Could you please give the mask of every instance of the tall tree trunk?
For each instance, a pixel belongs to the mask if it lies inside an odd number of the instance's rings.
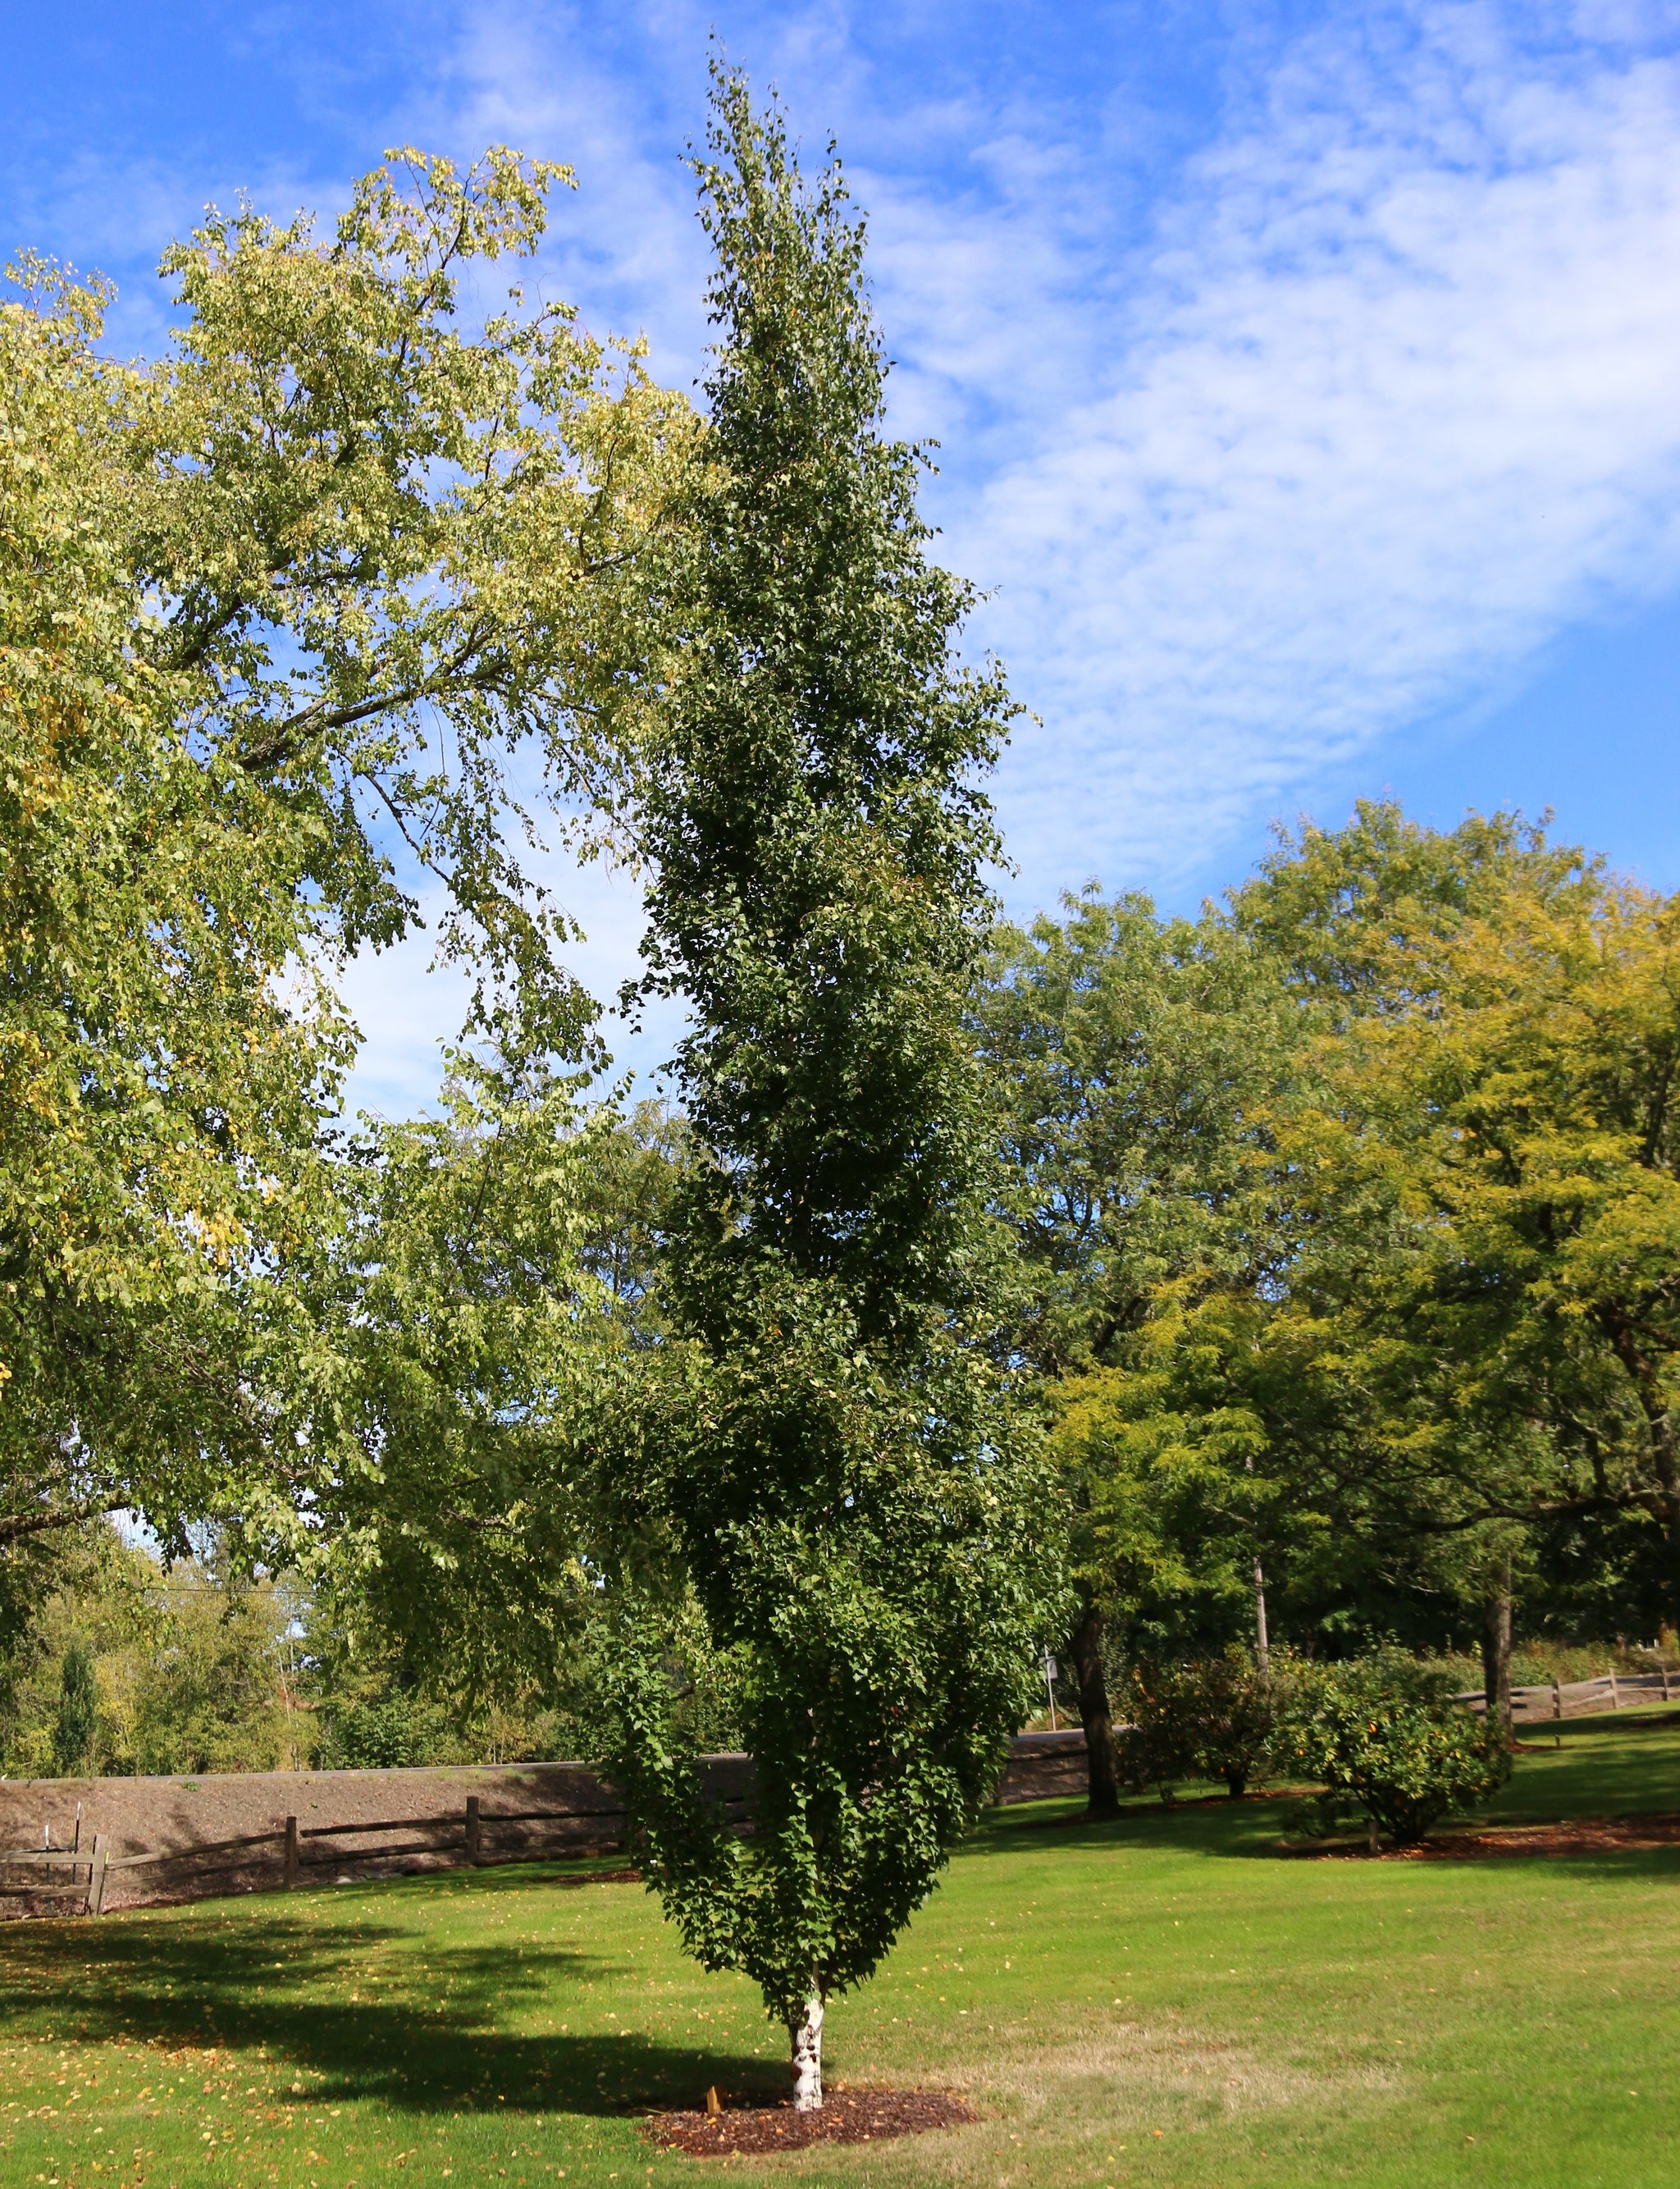
[[[1253,1582],[1255,1605],[1256,1662],[1259,1677],[1263,1683],[1270,1683],[1269,1638],[1264,1573],[1261,1559],[1256,1555],[1253,1564]]]
[[[1680,1626],[1680,1451],[1677,1450],[1676,1429],[1667,1392],[1654,1363],[1642,1350],[1625,1319],[1612,1311],[1603,1311],[1599,1319],[1633,1384],[1647,1422],[1653,1466],[1659,1487],[1660,1520],[1666,1539],[1671,1619]]]
[[[1487,1721],[1499,1722],[1508,1737],[1513,1728],[1510,1669],[1512,1632],[1511,1568],[1508,1557],[1503,1563],[1484,1604],[1482,1649]]]
[[[823,2008],[819,1993],[814,1986],[800,2015],[789,2022],[795,2110],[800,2112],[820,2110],[823,2106],[821,2060]]]
[[[1104,1616],[1100,1604],[1093,1598],[1083,1599],[1069,1643],[1075,1668],[1088,1755],[1089,1813],[1095,1818],[1117,1814],[1119,1805],[1118,1756],[1103,1666],[1102,1649]]]

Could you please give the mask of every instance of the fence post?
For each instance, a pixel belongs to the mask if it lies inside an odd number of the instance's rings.
[[[1553,1711],[1554,1720],[1561,1720],[1563,1713],[1561,1686],[1554,1673],[1553,1683]]]
[[[284,1865],[284,1888],[289,1891],[296,1889],[298,1877],[298,1820],[296,1815],[287,1815],[285,1824]]]
[[[1662,1694],[1665,1703],[1670,1700],[1670,1680],[1668,1669],[1665,1664],[1661,1668]]]
[[[106,1881],[109,1841],[106,1834],[95,1832],[87,1902],[87,1913],[97,1916],[102,1913]]]
[[[465,1841],[466,1860],[468,1866],[479,1866],[481,1840],[480,1799],[477,1794],[467,1796],[465,1822]]]
[[[1613,1670],[1609,1677],[1613,1711],[1619,1711],[1621,1703],[1617,1676]]]

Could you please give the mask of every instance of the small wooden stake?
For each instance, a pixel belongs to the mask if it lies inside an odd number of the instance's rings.
[[[716,2086],[709,2086],[706,2094],[706,2111],[709,2117],[715,2119],[721,2118],[722,2109]]]
[[[284,1886],[288,1891],[296,1889],[298,1877],[298,1821],[296,1815],[287,1815],[285,1826],[284,1864]]]

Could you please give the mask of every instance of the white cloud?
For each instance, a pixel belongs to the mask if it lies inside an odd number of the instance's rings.
[[[1024,902],[1083,879],[1165,884],[1295,798],[1316,774],[1431,712],[1496,690],[1565,625],[1680,580],[1680,67],[1585,40],[1609,33],[1471,4],[1365,15],[1264,54],[1258,74],[1230,88],[1225,122],[1186,162],[1156,170],[1152,206],[1112,137],[1004,82],[986,94],[891,83],[861,67],[835,10],[789,14],[755,72],[778,79],[810,157],[835,127],[872,225],[872,259],[901,429],[942,438],[944,473],[930,495],[952,564],[995,591],[973,636],[999,648],[1041,726],[1021,725],[998,786]],[[676,150],[695,122],[699,18],[682,4],[658,11],[663,44],[637,76],[592,56],[573,15],[480,15],[449,89],[455,128],[512,136],[577,159],[585,190],[551,257],[553,280],[601,318],[648,325],[661,367],[685,380],[699,368],[704,260]],[[619,955],[634,941],[614,914]]]
[[[998,786],[1023,897],[1042,901],[1086,874],[1168,883],[1336,763],[1440,708],[1465,704],[1511,681],[1562,626],[1680,580],[1680,68],[1607,39],[1649,39],[1649,23],[1468,4],[1367,12],[1234,65],[1217,133],[1177,168],[1157,162],[1140,211],[1139,167],[1117,137],[1131,91],[1094,78],[1078,110],[980,71],[958,89],[866,68],[841,9],[792,10],[744,56],[781,84],[810,156],[835,127],[872,225],[872,257],[901,429],[942,439],[944,474],[929,494],[953,564],[996,591],[973,636],[999,648],[1043,726],[1022,725]],[[569,16],[484,17],[459,72],[474,125],[540,126],[578,152],[586,185],[577,227],[592,243],[557,261],[574,292],[642,303],[661,359],[697,370],[703,265],[674,143],[692,123],[700,20],[681,3],[645,17],[642,75],[603,73]],[[1108,102],[1120,124],[1089,125]]]
[[[935,5],[914,11],[922,67],[843,4],[716,6],[731,52],[781,87],[809,162],[834,128],[872,224],[872,267],[895,375],[894,421],[946,444],[929,500],[952,564],[995,591],[973,636],[998,648],[1043,727],[1022,725],[998,782],[1000,811],[1029,902],[1085,877],[1169,885],[1345,757],[1510,684],[1560,630],[1680,584],[1680,77],[1671,13],[1641,1],[1381,6],[1330,14],[1327,26],[1288,42],[1264,9],[1197,48],[1201,104],[1157,114],[1117,37],[1055,82],[986,64],[987,9]],[[618,11],[497,3],[464,10],[367,132],[463,152],[496,137],[576,163],[581,190],[559,205],[542,279],[601,329],[648,329],[656,370],[683,385],[701,369],[706,257],[680,151],[700,127],[709,3],[642,0]],[[354,997],[371,1038],[365,1085],[389,1105],[424,1095],[459,998],[418,976],[416,960],[358,973]],[[632,970],[639,913],[627,885],[602,898],[579,893],[597,993]],[[146,226],[184,200],[175,177],[148,171],[104,202]],[[304,190],[273,173],[264,196],[334,202],[343,183]],[[97,176],[59,178],[93,217]]]
[[[442,1076],[442,1046],[459,1037],[470,999],[470,981],[456,965],[433,966],[435,927],[446,907],[443,891],[433,885],[417,892],[423,925],[387,951],[363,950],[337,986],[365,1039],[345,1095],[347,1117],[365,1111],[392,1118],[413,1115],[436,1098]],[[638,949],[645,928],[641,883],[632,872],[597,863],[577,865],[563,852],[540,854],[533,863],[534,874],[551,891],[553,902],[582,929],[585,939],[564,953],[568,968],[604,1008],[600,1029],[614,1061],[598,1091],[603,1094],[630,1078],[631,1099],[659,1092],[659,1073],[681,1036],[683,1021],[680,1006],[656,1000],[628,1021],[617,1010],[620,989],[644,970]]]
[[[1199,156],[1161,212],[1154,260],[1115,320],[1109,393],[1072,407],[1041,445],[988,481],[951,523],[954,559],[1002,589],[982,620],[1046,727],[1024,732],[1005,768],[1001,800],[1032,895],[1096,870],[1113,881],[1180,870],[1335,758],[1500,679],[1569,619],[1672,585],[1680,574],[1680,73],[1672,61],[1572,58],[1567,71],[1514,54],[1487,13],[1453,9],[1426,17],[1415,40],[1374,55],[1339,33],[1304,45],[1276,78],[1261,122]]]

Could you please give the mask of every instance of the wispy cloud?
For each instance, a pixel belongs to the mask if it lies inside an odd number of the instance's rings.
[[[1040,724],[1020,731],[998,787],[1022,896],[1041,900],[1083,874],[1168,883],[1342,761],[1413,721],[1500,688],[1565,624],[1670,588],[1680,576],[1680,63],[1649,48],[1656,18],[1454,4],[1366,10],[1295,39],[1236,42],[1200,142],[1163,154],[1117,62],[1095,59],[1078,98],[984,67],[945,76],[885,66],[841,8],[736,13],[754,65],[778,80],[811,150],[835,127],[872,218],[872,266],[896,371],[895,419],[945,444],[931,500],[953,563],[993,591],[973,636],[999,648]],[[543,123],[583,150],[592,259],[568,252],[563,275],[616,304],[638,296],[663,357],[697,370],[701,263],[670,140],[692,127],[699,17],[676,3],[641,19],[649,46],[635,71],[617,72],[570,18],[484,15],[458,76],[475,122]]]
[[[1673,586],[1680,570],[1680,64],[1627,44],[1649,27],[1598,17],[1593,42],[1570,21],[1469,4],[1372,13],[1249,57],[1198,145],[1142,178],[1111,125],[1018,84],[885,82],[834,9],[789,13],[755,65],[778,79],[811,151],[836,127],[872,224],[874,279],[896,369],[894,417],[946,444],[931,497],[952,563],[993,591],[971,636],[1001,650],[1038,723],[1021,726],[998,787],[1023,904],[1085,877],[1166,886],[1298,799],[1325,770],[1430,714],[1500,688],[1564,625]],[[567,17],[478,16],[450,87],[454,127],[563,144],[583,173],[575,233],[556,245],[553,277],[624,325],[632,310],[676,376],[699,370],[704,266],[675,150],[693,127],[699,19],[666,7],[665,61],[619,74]],[[628,961],[637,913],[629,895],[608,907],[607,954]],[[1089,107],[1119,92],[1094,80]]]
[[[1294,52],[1253,125],[1198,156],[1157,215],[1158,244],[1143,275],[1112,314],[1109,392],[1072,406],[1030,454],[1002,467],[950,521],[956,558],[1000,587],[981,627],[1005,652],[1045,726],[1020,738],[1002,785],[1015,853],[1040,892],[1053,874],[1169,874],[1292,794],[1327,762],[1507,676],[1564,621],[1672,585],[1680,574],[1680,74],[1672,59],[1521,54],[1483,10],[1434,10],[1383,45],[1326,33]]]
[[[602,330],[648,331],[656,370],[682,385],[702,370],[705,258],[681,150],[704,127],[704,52],[713,20],[760,83],[777,80],[811,159],[834,129],[872,225],[871,264],[895,372],[895,423],[945,444],[928,500],[952,564],[993,591],[971,637],[1000,650],[1039,725],[1022,725],[998,786],[1025,902],[1084,878],[1170,886],[1344,762],[1430,716],[1509,688],[1561,629],[1675,589],[1680,567],[1680,61],[1671,9],[1553,0],[1412,0],[1325,13],[1304,33],[1301,11],[933,1],[890,17],[829,0],[629,0],[622,8],[430,1],[427,36],[392,64],[397,17],[374,3],[362,56],[291,92],[297,111],[331,112],[312,141],[275,140],[252,156],[263,197],[332,204],[369,150],[404,139],[465,154],[495,138],[575,163],[581,189],[560,206],[540,278]],[[219,178],[184,183],[179,145],[112,163],[84,147],[29,184],[59,235],[138,235],[150,255]],[[421,984],[374,982],[363,1007],[399,1088],[433,1054]],[[606,987],[634,964],[637,897],[581,896]]]

